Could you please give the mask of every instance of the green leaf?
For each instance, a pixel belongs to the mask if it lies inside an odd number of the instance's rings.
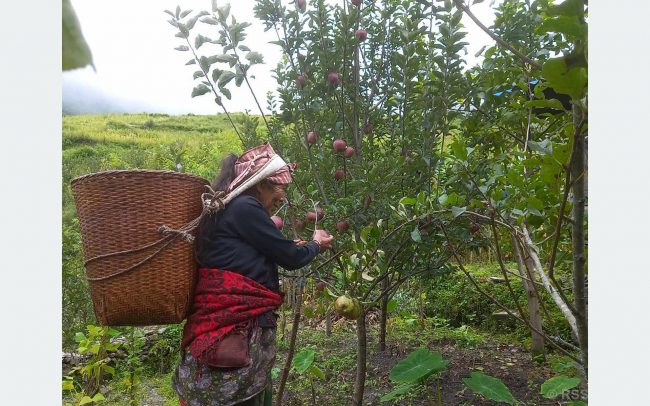
[[[79,343],[87,338],[86,337],[82,332],[77,332],[74,338],[77,343]]]
[[[311,374],[317,377],[322,380],[325,380],[325,375],[323,371],[315,365],[312,364],[310,368],[310,370]]]
[[[452,206],[451,210],[452,212],[453,217],[455,218],[459,216],[465,212],[466,211],[466,207],[460,207]]]
[[[185,63],[185,65],[189,65],[196,64],[196,60],[194,59],[193,59],[189,60],[189,61]]]
[[[408,383],[410,384],[405,384],[398,386],[390,392],[381,397],[380,400],[382,402],[392,401],[393,400],[400,396],[410,392],[414,388],[419,385],[416,383]]]
[[[277,367],[273,367],[271,371],[271,376],[273,380],[277,379],[280,375],[281,369]]]
[[[92,403],[93,401],[93,399],[88,396],[83,396],[79,403],[80,406],[85,404]]]
[[[193,78],[196,79],[202,77],[204,77],[205,76],[203,72],[199,70],[200,71],[195,71],[193,75]]]
[[[530,140],[528,142],[528,146],[531,150],[545,155],[549,155],[552,154],[552,144],[549,142],[551,141],[547,139],[539,142]]]
[[[218,86],[221,88],[228,84],[232,79],[236,76],[234,72],[228,71],[223,71],[220,77],[219,76]]]
[[[180,45],[180,46],[174,48],[175,50],[182,51],[189,51],[189,47],[188,47],[184,45]]]
[[[580,382],[580,378],[572,378],[565,375],[561,375],[550,378],[541,385],[540,393],[546,398],[552,399],[560,395],[567,390],[571,389],[577,386]]]
[[[313,364],[315,355],[315,350],[307,348],[302,350],[296,354],[293,360],[293,366],[299,373],[303,373],[305,371]]]
[[[433,373],[441,371],[446,368],[448,361],[442,359],[441,353],[432,353],[427,349],[421,348],[414,351],[392,368],[388,377],[394,382],[407,383],[414,383],[427,376]]]
[[[418,202],[417,201],[415,198],[407,197],[402,197],[404,198],[400,199],[399,204],[402,205],[406,206],[407,205],[414,205]]]
[[[525,102],[524,105],[525,107],[540,108],[550,108],[560,110],[564,110],[564,107],[560,101],[556,99],[544,99],[540,100],[530,100]]]
[[[397,301],[394,299],[392,299],[388,301],[387,306],[387,310],[386,308],[387,313],[393,312],[396,309],[397,305]]]
[[[464,378],[463,381],[470,389],[476,393],[481,395],[490,400],[511,404],[515,404],[515,399],[510,391],[502,381],[497,378],[487,375],[481,372],[472,372],[469,378]]]
[[[80,68],[90,65],[94,68],[93,60],[91,51],[86,42],[83,36],[79,22],[75,12],[69,0],[63,0],[62,5],[62,69],[65,71]]]
[[[412,232],[410,234],[412,240],[419,243],[420,242],[422,241],[421,234],[417,226],[416,226]]]
[[[452,150],[456,158],[460,159],[460,160],[464,161],[468,158],[467,150],[465,147],[464,143],[460,140],[455,140],[451,145]]]
[[[552,58],[545,62],[542,68],[542,74],[547,81],[548,85],[553,88],[556,92],[569,95],[574,100],[579,100],[585,95],[587,83],[587,73],[585,68],[579,67],[568,68],[564,57]]]
[[[195,48],[200,48],[204,43],[212,41],[211,40],[211,39],[200,34],[195,38]]]
[[[190,9],[186,10],[185,10],[180,13],[180,19],[184,18],[185,17],[191,13],[193,11]]]
[[[587,406],[587,403],[583,401],[579,400],[580,401],[572,401],[566,404],[568,405],[565,406]]]
[[[219,25],[219,24],[218,20],[212,17],[206,17],[200,20],[203,23],[211,25]]]
[[[251,65],[256,64],[262,64],[263,62],[263,55],[260,53],[256,52],[252,51],[254,52],[249,52],[245,57],[246,59],[250,61]]]
[[[567,36],[579,39],[585,39],[587,35],[587,26],[579,22],[576,16],[561,16],[544,20],[535,30],[539,35],[548,32],[557,32],[565,34]]]
[[[567,0],[562,3],[555,5],[551,5],[547,11],[550,16],[557,16],[561,15],[568,16],[579,16],[583,13],[584,7],[584,0]]]
[[[207,93],[211,91],[210,90],[206,85],[202,84],[200,84],[194,88],[192,92],[191,97],[194,97],[202,95]]]
[[[249,52],[251,51],[250,48],[244,45],[239,45],[239,49],[245,52]]]
[[[229,100],[231,100],[231,94],[230,90],[229,90],[225,88],[219,88],[220,92]]]
[[[95,402],[101,401],[105,400],[105,397],[100,393],[98,393],[93,396],[92,401]]]
[[[73,390],[74,388],[74,384],[72,380],[63,380],[62,383],[62,390],[64,391]]]

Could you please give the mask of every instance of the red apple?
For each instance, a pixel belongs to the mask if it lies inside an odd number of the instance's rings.
[[[336,139],[333,143],[333,149],[338,152],[342,152],[346,150],[347,146],[346,142],[344,140],[340,139]]]
[[[344,169],[340,168],[338,168],[335,172],[335,174],[334,175],[336,180],[340,180],[346,177],[344,176],[346,175]]]
[[[366,40],[367,38],[367,31],[363,29],[359,29],[355,31],[355,36],[358,41],[362,42]]]
[[[304,230],[304,229],[306,225],[304,221],[302,220],[295,220],[294,225],[296,231],[300,231]]]
[[[354,148],[350,147],[346,147],[346,148],[344,152],[344,156],[348,158],[350,158],[354,156],[356,151],[355,150]]]
[[[300,74],[300,75],[297,76],[296,81],[297,86],[302,89],[303,88],[305,87],[307,83],[307,79],[305,75]]]
[[[478,225],[474,223],[470,225],[468,229],[473,234],[477,233],[480,229],[479,225]]]
[[[307,142],[310,144],[315,144],[317,141],[317,136],[316,132],[312,131],[310,131],[307,135]]]
[[[349,226],[349,225],[348,221],[344,220],[339,220],[336,224],[336,228],[341,232],[348,230]]]
[[[279,230],[283,229],[284,223],[282,218],[278,216],[271,216],[271,219]]]
[[[331,71],[333,72],[328,73],[327,78],[327,79],[330,84],[331,85],[335,87],[339,85],[340,83],[340,78],[337,72]]]
[[[356,6],[359,7],[361,5],[362,1],[363,0],[351,0],[351,3]]]
[[[324,210],[320,207],[319,206],[316,210],[316,214],[318,215],[318,219],[320,222],[324,216]]]
[[[306,0],[295,0],[295,4],[297,9],[298,9],[302,12],[304,12],[306,8]]]
[[[312,222],[316,221],[316,213],[314,212],[308,212],[306,216],[306,218],[308,222]]]

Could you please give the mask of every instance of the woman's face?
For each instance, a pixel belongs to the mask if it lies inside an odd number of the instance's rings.
[[[272,214],[278,209],[279,209],[284,202],[286,197],[286,190],[289,185],[280,185],[269,183],[264,184],[259,183],[257,186],[260,201],[270,214]]]

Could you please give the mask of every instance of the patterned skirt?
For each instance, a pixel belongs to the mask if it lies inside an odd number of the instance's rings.
[[[199,365],[189,350],[182,353],[180,365],[176,369],[172,379],[172,385],[178,395],[181,402],[187,406],[230,406],[254,398],[271,385],[271,369],[275,360],[275,350],[276,328],[257,328],[249,340],[251,363],[248,367],[238,368],[214,368],[203,364]]]

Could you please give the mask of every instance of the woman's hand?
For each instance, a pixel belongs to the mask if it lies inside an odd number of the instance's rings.
[[[313,234],[312,237],[313,240],[318,242],[320,246],[320,251],[321,253],[328,249],[332,248],[331,244],[334,238],[334,237],[330,235],[324,230],[316,229]]]

